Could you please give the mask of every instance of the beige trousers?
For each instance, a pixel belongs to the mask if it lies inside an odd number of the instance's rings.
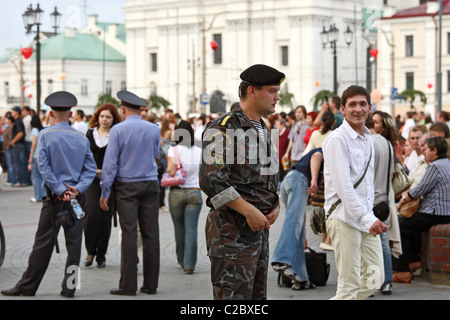
[[[355,299],[362,300],[379,290],[384,281],[384,272],[383,257],[381,241],[379,236],[374,237],[372,234],[359,231],[341,220],[335,219],[329,219],[327,222],[327,231],[331,238],[334,249],[336,265],[338,273],[338,281],[336,294],[331,300],[348,300]]]

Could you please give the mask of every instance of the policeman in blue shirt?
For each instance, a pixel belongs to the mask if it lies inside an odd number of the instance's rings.
[[[88,139],[79,132],[69,126],[68,122],[71,116],[71,108],[77,105],[77,98],[69,92],[56,92],[49,96],[44,102],[51,107],[50,115],[55,124],[51,127],[42,130],[39,135],[38,160],[38,167],[44,181],[48,193],[44,201],[34,245],[29,258],[29,264],[20,281],[12,289],[3,291],[2,295],[13,296],[34,296],[46,271],[51,258],[54,245],[58,253],[57,233],[63,225],[66,241],[67,257],[61,295],[65,297],[73,297],[76,290],[82,243],[83,219],[79,219],[75,214],[70,203],[71,199],[76,198],[83,208],[84,204],[84,192],[92,182],[96,174],[96,165],[90,148]]]
[[[160,255],[158,214],[159,210],[159,185],[156,159],[159,155],[160,137],[160,128],[154,124],[141,119],[139,114],[140,108],[147,105],[145,101],[134,94],[126,91],[120,91],[117,95],[121,101],[120,112],[124,121],[112,127],[104,160],[100,185],[102,190],[100,205],[103,210],[108,210],[108,200],[112,183],[116,180],[116,198],[117,208],[122,234],[121,276],[118,289],[111,290],[110,294],[123,295],[136,295],[137,287],[137,266],[138,262],[137,239],[137,223],[139,223],[143,246],[143,285],[139,291],[149,294],[155,294],[158,286]]]

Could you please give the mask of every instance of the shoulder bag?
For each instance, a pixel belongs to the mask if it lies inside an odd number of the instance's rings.
[[[178,186],[183,184],[186,182],[187,174],[181,163],[177,147],[173,147],[177,168],[176,172],[174,177],[171,177],[167,172],[162,175],[161,184],[162,187],[167,187]]]
[[[373,210],[374,214],[379,220],[384,221],[389,217],[390,210],[389,205],[389,186],[390,174],[391,156],[391,152],[389,144],[390,143],[386,140],[388,144],[389,154],[389,161],[388,170],[387,183],[386,190],[387,200],[379,203],[373,207]]]
[[[411,184],[412,184],[407,175],[405,169],[401,163],[396,159],[395,158],[394,169],[394,174],[392,182],[392,186],[395,196],[396,200],[397,199],[399,195],[410,188]]]
[[[415,213],[419,210],[421,203],[421,199],[420,197],[417,199],[415,199],[402,205],[398,210],[401,217],[410,218]]]

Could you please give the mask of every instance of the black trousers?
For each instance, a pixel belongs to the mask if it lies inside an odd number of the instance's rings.
[[[421,233],[429,230],[434,225],[450,223],[450,216],[440,216],[427,214],[419,212],[417,212],[410,218],[399,217],[399,224],[401,235],[402,248],[403,254],[398,259],[393,256],[393,270],[400,272],[410,272],[409,264],[413,262],[420,261],[421,243]]]
[[[44,200],[38,227],[35,238],[35,242],[29,258],[28,268],[24,273],[21,279],[16,286],[20,292],[35,295],[48,267],[55,246],[54,231],[52,224],[55,223],[56,233],[58,235],[61,225],[55,221],[58,213],[69,209],[70,203],[60,201],[55,198],[46,197]],[[82,238],[83,230],[83,219],[79,220],[73,217],[74,226],[64,229],[65,241],[67,252],[67,256],[62,287],[62,291],[69,293],[74,293],[76,289],[76,282],[78,278],[79,265],[81,253]],[[85,198],[83,194],[76,197],[83,208],[84,206]]]
[[[157,289],[159,276],[160,260],[159,221],[158,222],[159,206],[159,181],[148,181],[127,183],[116,181],[116,199],[118,215],[122,233],[121,256],[121,275],[119,283],[119,288],[127,291],[137,291],[137,285],[138,257],[137,242],[137,225],[139,222],[139,227],[142,238],[143,252],[143,283],[142,287],[146,289]]]
[[[108,202],[109,207],[109,211],[102,210],[99,205],[99,200],[101,196],[100,180],[96,177],[86,192],[86,215],[84,223],[85,246],[89,255],[96,256],[96,262],[106,262],[106,255],[110,238],[112,226],[112,218],[113,214],[116,210],[115,195],[114,187],[111,190],[111,195]]]

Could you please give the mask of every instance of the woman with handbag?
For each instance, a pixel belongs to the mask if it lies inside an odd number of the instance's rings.
[[[418,185],[402,194],[402,198],[398,205],[401,216],[400,223],[401,236],[403,253],[399,258],[394,265],[394,270],[397,271],[394,275],[394,282],[398,282],[409,283],[413,277],[412,272],[421,267],[420,258],[420,252],[421,248],[420,241],[421,233],[428,230],[434,225],[450,223],[450,161],[446,156],[448,147],[444,138],[440,137],[434,137],[426,140],[426,150],[425,152],[426,160],[429,164],[422,179]],[[403,211],[408,210],[414,213],[408,219]],[[414,204],[418,210],[411,205]]]
[[[202,200],[198,177],[199,165],[201,161],[202,149],[194,145],[194,131],[191,125],[185,121],[181,121],[177,126],[174,133],[174,138],[175,146],[168,149],[168,162],[167,173],[172,177],[177,176],[177,170],[184,169],[186,177],[184,183],[179,185],[171,185],[169,195],[169,209],[174,225],[177,261],[183,268],[186,274],[193,274],[197,260],[197,232],[199,215],[202,207]]]

